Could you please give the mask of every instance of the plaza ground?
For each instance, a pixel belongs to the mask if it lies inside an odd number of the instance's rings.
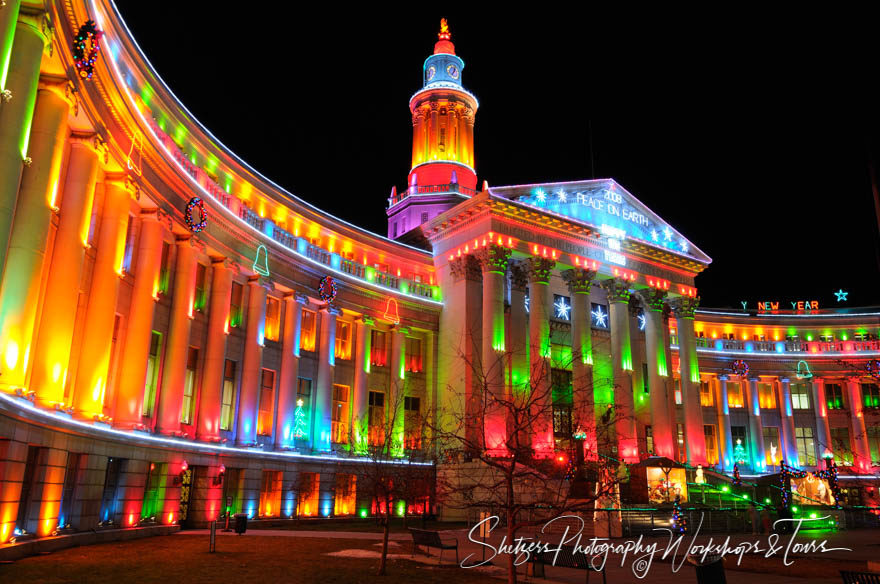
[[[61,583],[176,582],[236,582],[253,579],[264,584],[275,582],[323,582],[465,583],[493,581],[493,577],[503,578],[505,572],[499,567],[464,570],[455,565],[454,554],[445,551],[442,564],[438,564],[436,550],[426,559],[422,554],[411,560],[411,538],[397,529],[391,534],[390,555],[387,577],[375,576],[382,533],[370,531],[318,531],[306,529],[249,529],[245,536],[217,533],[217,553],[208,553],[207,531],[187,531],[167,536],[73,548],[50,554],[27,558],[0,566],[0,581]],[[764,584],[828,584],[841,581],[838,570],[880,570],[880,566],[869,563],[880,558],[880,530],[851,530],[836,533],[802,534],[796,541],[801,542],[815,538],[828,540],[827,547],[849,547],[852,551],[789,555],[793,565],[785,567],[780,553],[770,558],[746,556],[741,566],[736,566],[736,556],[726,559],[726,579],[730,584],[751,584],[758,579]],[[629,561],[621,568],[619,558],[607,566],[607,582],[621,584],[643,582],[684,584],[697,581],[694,568],[685,562],[675,573],[669,560],[655,559],[647,579],[639,579],[632,573]],[[585,573],[563,568],[548,567],[545,578],[528,578],[532,582],[583,583]],[[461,558],[482,552],[480,546],[468,541],[466,530],[454,529],[443,534],[458,538]],[[735,535],[730,538],[733,543],[760,538],[766,543],[766,536]],[[664,548],[667,540],[644,540],[658,542],[658,547]],[[779,544],[784,546],[790,536],[782,535]],[[700,537],[697,542],[705,542],[708,537]],[[489,541],[497,545],[499,537]],[[594,574],[593,582],[602,581]]]

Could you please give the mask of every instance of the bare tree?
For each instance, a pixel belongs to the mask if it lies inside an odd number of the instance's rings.
[[[512,374],[499,377],[498,370],[507,371],[523,356],[515,350],[497,351],[497,359],[491,363],[481,363],[460,351],[454,358],[464,360],[472,381],[470,388],[462,386],[447,388],[447,404],[467,404],[465,408],[441,407],[427,420],[438,456],[437,501],[451,508],[497,512],[506,526],[507,542],[513,542],[519,531],[540,525],[566,514],[594,512],[596,504],[616,500],[619,464],[613,455],[622,416],[633,416],[610,404],[598,404],[594,397],[594,389],[610,389],[615,386],[611,378],[594,383],[590,373],[572,381],[572,405],[570,422],[564,408],[554,408],[554,384],[551,379],[553,365],[559,372],[571,368],[571,361],[553,363],[550,358],[534,359],[522,381],[514,384]],[[507,555],[508,582],[514,584],[517,580],[515,556]],[[584,458],[583,442],[588,433],[592,445]],[[554,430],[562,434],[571,433],[556,444]],[[499,423],[503,425],[503,438],[499,441]]]

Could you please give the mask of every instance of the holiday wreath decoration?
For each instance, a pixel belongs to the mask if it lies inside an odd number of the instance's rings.
[[[190,230],[196,233],[203,231],[207,225],[207,213],[205,205],[202,199],[198,197],[193,197],[188,203],[185,211],[184,220]],[[194,216],[194,210],[198,209],[198,221]]]
[[[741,376],[746,376],[748,373],[750,368],[747,362],[741,359],[734,361],[731,365],[731,371],[735,374]]]
[[[73,51],[73,56],[75,65],[81,77],[86,80],[90,80],[94,72],[94,66],[97,60],[100,50],[100,46],[99,42],[104,33],[98,29],[94,21],[89,20],[82,25],[78,31],[74,42]]]
[[[324,302],[332,303],[338,293],[338,285],[335,279],[331,276],[325,276],[320,280],[318,289],[319,295]]]

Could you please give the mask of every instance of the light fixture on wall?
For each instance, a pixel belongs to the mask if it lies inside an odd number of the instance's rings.
[[[188,469],[188,463],[185,459],[181,465],[180,471],[174,478],[173,482],[175,486],[182,484],[185,475]]]
[[[226,469],[225,465],[221,464],[219,468],[218,474],[214,477],[213,481],[213,485],[216,486],[222,485],[225,477]]]

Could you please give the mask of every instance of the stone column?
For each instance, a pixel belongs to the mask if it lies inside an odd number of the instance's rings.
[[[688,455],[688,462],[692,465],[702,464],[706,466],[705,440],[699,391],[699,385],[700,381],[694,330],[694,316],[699,300],[695,298],[680,297],[674,301],[673,310],[676,318],[679,344],[679,356],[681,375],[682,396],[685,418],[685,433]]]
[[[854,466],[861,472],[871,472],[872,468],[871,459],[864,416],[864,409],[859,378],[850,376],[847,380],[847,386],[850,408],[852,430],[851,439],[854,456]]]
[[[412,113],[413,135],[413,141],[412,162],[411,167],[414,167],[422,162],[424,143],[424,114],[421,109],[417,109]]]
[[[529,341],[527,333],[529,329],[528,315],[525,309],[526,290],[529,282],[529,268],[527,262],[520,260],[510,260],[509,265],[510,305],[509,325],[506,329],[506,346],[509,357],[508,376],[508,383],[512,397],[516,397],[526,394],[530,390],[529,363]],[[530,434],[526,428],[521,427],[517,429],[513,420],[509,420],[508,435],[516,441],[514,447],[524,447],[529,445],[531,441]],[[518,436],[514,437],[512,432],[517,432]]]
[[[465,140],[467,144],[467,158],[464,163],[475,169],[476,167],[475,162],[475,158],[473,150],[473,137],[475,117],[475,112],[469,108],[466,113],[465,126]]]
[[[426,152],[425,161],[430,161],[436,159],[437,146],[438,142],[438,132],[439,128],[438,123],[439,107],[437,103],[433,102],[430,105],[430,115],[428,131],[428,148]]]
[[[529,347],[530,358],[529,385],[531,410],[535,412],[532,416],[531,433],[532,446],[538,457],[551,457],[555,450],[555,442],[553,430],[549,321],[549,315],[551,299],[549,291],[549,283],[552,271],[555,266],[555,261],[549,259],[536,257],[528,259],[530,289],[529,320]]]
[[[0,46],[0,93],[7,88],[6,81],[13,44],[17,19],[19,15],[20,4],[20,0],[7,0],[0,10],[0,39],[4,39]],[[0,106],[11,98],[11,91],[8,98],[7,96],[0,97]]]
[[[674,423],[674,410],[670,409],[666,383],[669,373],[669,367],[667,363],[663,311],[667,295],[665,291],[653,289],[646,289],[638,292],[644,306],[646,354],[648,362],[648,382],[650,394],[651,420],[655,455],[664,456],[674,460],[676,456]]]
[[[506,400],[504,363],[506,349],[504,299],[504,288],[507,266],[512,250],[496,245],[490,244],[475,253],[481,264],[483,281],[481,374],[484,380],[484,414],[483,418],[484,440],[487,449],[501,452],[506,451],[507,441],[507,410],[494,400]]]
[[[218,441],[220,437],[220,430],[225,364],[225,357],[233,275],[232,263],[222,258],[212,261],[212,278],[207,337],[198,411],[196,433],[197,439],[207,441]]]
[[[268,279],[258,276],[251,276],[248,281],[248,298],[246,332],[245,334],[239,404],[236,431],[236,444],[246,446],[256,444],[260,385],[262,370],[262,353],[264,337],[267,289],[270,285]]]
[[[31,156],[28,143],[34,114],[42,55],[49,42],[50,34],[48,19],[45,11],[29,9],[19,12],[12,44],[12,51],[5,77],[5,86],[1,89],[8,91],[0,109],[0,258],[4,258],[9,239],[18,196],[19,184],[25,159]],[[8,342],[0,347],[3,354],[7,352]],[[9,36],[0,36],[4,45],[8,42]],[[4,260],[0,259],[0,272],[4,272]],[[14,5],[0,11],[13,10]],[[3,383],[9,383],[5,378]]]
[[[299,361],[299,330],[301,322],[302,306],[307,301],[307,297],[294,293],[289,293],[284,296],[284,318],[277,415],[277,422],[275,430],[275,449],[289,448],[294,446],[295,411],[297,406]]]
[[[562,271],[562,278],[567,283],[571,299],[572,377],[574,425],[581,428],[586,435],[584,442],[585,450],[592,458],[597,451],[595,407],[591,369],[592,365],[592,344],[590,298],[592,282],[596,275],[595,271],[579,268]]]
[[[32,353],[37,314],[40,303],[44,262],[47,250],[49,231],[56,194],[59,187],[62,155],[68,131],[67,120],[69,105],[63,96],[50,89],[40,89],[30,133],[29,154],[34,160],[22,173],[12,228],[9,237],[0,291],[0,347],[5,347],[2,384],[25,387],[27,380],[28,356]],[[16,347],[20,357],[14,365],[10,364],[11,347]],[[61,290],[48,290],[49,294],[65,292]]]
[[[795,431],[791,400],[790,381],[788,378],[779,378],[779,390],[780,400],[778,404],[781,422],[781,432],[785,446],[784,455],[787,463],[793,465],[798,465],[799,460],[795,437]]]
[[[826,451],[833,454],[833,448],[831,441],[830,427],[827,412],[827,405],[824,379],[820,378],[813,378],[811,385],[813,402],[816,419],[817,434],[816,441],[818,458],[823,458]]]
[[[426,391],[426,405],[427,411],[424,419],[428,422],[424,426],[422,433],[425,439],[424,449],[436,454],[437,450],[434,444],[434,432],[431,426],[437,423],[437,411],[438,405],[437,400],[436,379],[435,356],[436,352],[435,341],[435,332],[430,331],[425,331],[424,340],[424,364]]]
[[[19,507],[22,483],[28,456],[28,443],[4,438],[0,442],[0,460],[5,461],[0,467],[0,483],[3,487],[0,491],[0,544],[6,544],[14,534]]]
[[[628,462],[637,462],[639,458],[632,384],[632,358],[630,337],[629,306],[630,292],[628,283],[622,280],[610,279],[602,282],[602,286],[606,291],[609,304],[609,318],[614,386],[615,418],[615,430],[618,446],[618,455]]]
[[[751,463],[753,471],[760,472],[766,468],[766,448],[763,437],[763,426],[761,416],[758,388],[759,378],[755,377],[748,379],[745,389],[748,393],[747,402],[751,439],[751,447],[749,450],[752,458]]]
[[[155,305],[155,297],[160,268],[163,239],[163,229],[155,209],[142,212],[140,221],[141,225],[136,268],[123,349],[121,370],[123,374],[118,377],[115,405],[113,416],[115,426],[126,429],[130,429],[141,424],[144,407],[143,400]]]
[[[728,379],[728,375],[722,375],[718,377],[720,390],[717,410],[718,410],[719,435],[723,437],[724,443],[720,451],[719,461],[724,471],[732,471],[734,463],[733,456],[734,445],[733,445],[729,413],[728,390],[727,385]]]
[[[312,440],[313,448],[320,451],[331,451],[332,419],[332,397],[335,367],[335,348],[336,320],[341,311],[333,305],[327,304],[320,312],[321,317],[317,379],[315,390],[314,427],[312,434]],[[389,370],[394,371],[393,366]]]
[[[455,143],[456,139],[456,122],[455,111],[453,107],[447,107],[447,115],[445,153],[445,158],[448,160],[457,160],[457,152]]]
[[[64,401],[64,388],[67,378],[84,253],[83,233],[88,229],[98,165],[97,155],[90,147],[78,140],[71,144],[57,230],[52,255],[40,320],[30,386],[37,391],[37,399],[45,408]]]
[[[368,439],[368,376],[370,369],[370,357],[371,331],[375,322],[370,316],[360,316],[356,322],[356,341],[354,367],[354,381],[352,393],[352,421],[350,427],[350,443],[353,449],[357,450],[366,446]]]
[[[393,434],[389,443],[396,454],[402,455],[405,429],[404,411],[405,383],[405,344],[408,330],[396,324],[391,333],[391,359],[389,369],[389,387],[387,408],[388,412],[388,418],[391,422],[390,429]]]
[[[106,177],[105,190],[96,258],[93,266],[79,359],[73,394],[73,405],[78,414],[90,419],[103,414],[104,398],[108,376],[116,307],[124,242],[129,217],[130,199],[122,177]]]
[[[197,251],[193,237],[186,237],[177,239],[177,253],[173,293],[169,328],[165,345],[162,379],[159,391],[156,421],[156,431],[163,434],[178,434],[181,429],[181,412],[186,373],[191,323],[193,316],[193,308],[197,259]]]

